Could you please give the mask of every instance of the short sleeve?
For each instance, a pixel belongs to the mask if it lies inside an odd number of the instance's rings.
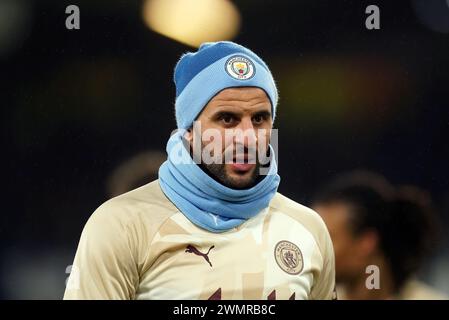
[[[112,206],[104,205],[96,210],[84,227],[64,295],[64,299],[70,300],[75,299],[133,299],[138,285],[139,277],[136,260],[127,228],[126,222],[119,218],[117,213],[119,209]]]
[[[335,262],[333,246],[330,236],[326,227],[324,225],[323,236],[323,242],[321,246],[322,250],[321,254],[322,254],[323,263],[321,271],[317,277],[312,288],[311,295],[311,299],[322,300],[336,300],[337,298],[335,283]]]

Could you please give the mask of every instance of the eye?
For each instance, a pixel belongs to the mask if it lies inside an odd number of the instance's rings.
[[[257,124],[261,124],[266,120],[266,116],[259,114],[258,114],[253,117],[253,123]]]
[[[226,125],[232,125],[235,121],[235,117],[233,115],[229,114],[224,114],[220,116],[220,121],[221,121]]]

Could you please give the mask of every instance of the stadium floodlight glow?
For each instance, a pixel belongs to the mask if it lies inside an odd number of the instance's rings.
[[[143,18],[148,27],[157,32],[165,36],[180,42],[197,48],[203,42],[210,41],[229,40],[236,36],[240,26],[240,15],[237,9],[231,1],[223,0],[145,0],[143,8]]]

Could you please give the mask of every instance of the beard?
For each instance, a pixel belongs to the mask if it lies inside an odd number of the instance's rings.
[[[229,168],[230,164],[223,160],[224,159],[232,159],[237,163],[241,163],[239,158],[239,162],[236,161],[236,155],[233,149],[223,151],[222,157],[223,163],[206,163],[202,161],[201,156],[195,158],[193,154],[193,145],[190,143],[186,143],[189,144],[190,154],[193,159],[201,159],[197,163],[200,168],[216,181],[228,188],[239,190],[248,189],[255,186],[258,183],[266,176],[262,172],[263,168],[267,168],[271,165],[269,161],[268,164],[261,164],[257,149],[248,149],[247,147],[243,147],[244,154],[249,155],[256,155],[252,159],[254,166],[249,172],[234,172],[233,177],[226,169],[233,170]],[[207,143],[201,141],[201,151],[206,147]],[[269,147],[266,151],[266,155],[270,156],[270,150]],[[243,163],[249,163],[246,159]]]
[[[230,156],[233,151],[224,151],[222,157],[223,163],[212,163],[208,164],[201,161],[199,165],[201,169],[207,173],[208,175],[221,184],[229,188],[241,190],[250,188],[256,185],[263,177],[260,173],[261,166],[257,152],[253,149],[250,150],[244,146],[243,151],[246,154],[255,154],[255,166],[249,172],[235,173],[233,177],[229,173],[227,169],[231,170],[224,160],[225,159],[231,159],[234,157]],[[205,144],[202,142],[202,149],[205,149]]]
[[[226,164],[206,164],[202,163],[200,166],[207,174],[213,178],[218,182],[227,187],[234,189],[247,189],[252,187],[256,185],[263,177],[259,175],[260,169],[260,163],[256,161],[255,167],[248,173],[244,174],[249,176],[245,178],[235,178],[228,174],[226,168]]]

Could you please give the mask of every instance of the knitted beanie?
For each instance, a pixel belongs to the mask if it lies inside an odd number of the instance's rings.
[[[195,120],[210,100],[223,89],[234,87],[257,87],[263,89],[271,101],[273,122],[274,121],[278,97],[277,89],[270,70],[263,60],[250,50],[238,44],[228,41],[202,43],[197,52],[188,52],[182,56],[175,67],[174,78],[176,89],[175,111],[178,129],[189,129]]]

